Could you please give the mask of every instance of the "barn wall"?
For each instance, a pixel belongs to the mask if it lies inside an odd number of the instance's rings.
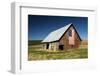
[[[58,50],[58,42],[52,42],[54,43],[49,43],[49,50],[55,51]]]
[[[80,46],[81,42],[77,34],[75,32],[75,47],[78,48]]]
[[[60,45],[64,45],[64,49],[74,48],[78,48],[80,44],[81,41],[80,40],[77,34],[74,30],[73,27],[70,27],[70,28],[64,35],[61,39],[59,43]],[[69,30],[73,30],[72,33],[72,37],[68,37],[67,32],[68,34]],[[69,42],[69,40],[70,40],[70,41]]]
[[[59,42],[59,45],[64,45],[64,49],[67,49],[69,44],[68,45],[69,41],[67,35],[65,34],[61,39]]]
[[[49,50],[54,51],[58,50],[59,42],[51,42],[53,43],[49,43],[49,47],[50,48],[46,49],[47,45],[47,43],[45,43],[43,44],[43,48],[44,50],[48,50],[49,52]]]
[[[46,50],[46,43],[43,43],[45,44],[41,44],[43,45],[42,49]]]

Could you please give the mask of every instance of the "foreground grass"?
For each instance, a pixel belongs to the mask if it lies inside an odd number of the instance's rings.
[[[29,61],[34,60],[50,60],[63,59],[77,59],[88,58],[88,53],[87,48],[82,48],[74,49],[59,51],[54,51],[56,52],[52,51],[41,50],[37,50],[37,49],[33,47],[29,47],[28,50],[28,60],[31,60]]]

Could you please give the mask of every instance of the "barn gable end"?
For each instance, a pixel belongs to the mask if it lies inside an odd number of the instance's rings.
[[[78,48],[81,41],[80,38],[79,38],[77,33],[73,27],[72,25],[64,34],[59,41],[59,45],[63,45],[64,50],[65,49],[74,48]],[[72,32],[72,36],[68,36],[68,34],[71,30]]]

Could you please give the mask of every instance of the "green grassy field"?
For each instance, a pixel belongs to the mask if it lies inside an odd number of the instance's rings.
[[[32,45],[36,45],[41,44],[41,41],[43,40],[29,40],[28,42],[28,46]]]
[[[29,61],[36,60],[50,60],[63,59],[79,59],[88,58],[88,51],[86,42],[82,43],[81,47],[76,49],[63,50],[62,52],[61,50],[55,51],[49,51],[40,49],[42,48],[42,47],[41,43],[40,45],[32,45],[34,44],[30,45],[29,44],[28,51],[28,59]]]

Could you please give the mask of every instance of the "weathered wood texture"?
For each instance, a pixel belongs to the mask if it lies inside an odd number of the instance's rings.
[[[64,49],[74,48],[78,48],[80,44],[81,41],[80,40],[78,36],[73,27],[70,27],[70,28],[63,36],[59,42],[59,44],[64,45]],[[72,30],[72,36],[70,37],[69,38],[67,34],[70,30]]]

